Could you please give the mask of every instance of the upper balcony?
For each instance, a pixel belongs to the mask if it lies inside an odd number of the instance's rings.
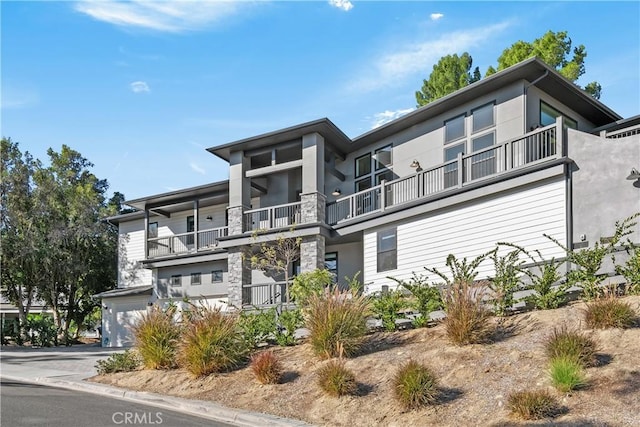
[[[228,226],[220,227],[203,230],[176,234],[160,237],[149,237],[147,240],[147,259],[190,254],[211,251],[218,249],[219,238],[228,235]]]
[[[521,137],[465,155],[459,154],[456,159],[425,170],[420,170],[415,174],[386,182],[382,181],[380,185],[343,197],[326,205],[326,222],[330,225],[335,225],[417,200],[445,194],[488,179],[498,177],[519,169],[525,169],[544,162],[564,157],[562,120],[560,118],[555,124],[534,130]]]

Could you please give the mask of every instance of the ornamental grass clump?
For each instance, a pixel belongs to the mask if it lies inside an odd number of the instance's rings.
[[[560,392],[570,392],[586,385],[583,369],[579,362],[571,358],[563,357],[559,357],[551,360],[550,364],[549,373],[553,384]]]
[[[165,310],[156,307],[148,312],[143,314],[141,318],[132,328],[135,340],[135,346],[142,360],[143,366],[148,369],[169,369],[175,367],[178,342],[180,335],[180,328],[174,320],[175,306]]]
[[[110,373],[129,372],[136,370],[140,364],[140,360],[136,352],[130,349],[125,351],[122,353],[113,353],[106,359],[98,360],[95,366],[98,374],[102,375]]]
[[[247,354],[248,348],[238,324],[237,316],[221,312],[219,308],[201,307],[192,317],[186,326],[182,337],[179,354],[180,365],[197,377],[228,370],[237,366],[244,360]]]
[[[253,355],[251,358],[251,362],[250,366],[253,373],[257,380],[262,384],[277,384],[281,381],[283,374],[283,370],[282,365],[272,350],[263,351]]]
[[[598,346],[595,340],[591,337],[577,330],[571,330],[564,325],[561,327],[555,328],[550,336],[546,339],[545,346],[546,354],[550,360],[561,358],[571,359],[579,363],[583,367],[590,367],[596,365],[596,353],[598,350]]]
[[[357,385],[354,373],[346,368],[344,360],[340,358],[328,361],[317,371],[318,383],[322,390],[330,396],[337,397],[354,394],[357,390]]]
[[[394,395],[398,401],[404,408],[409,410],[436,403],[438,401],[439,393],[437,379],[434,373],[427,367],[415,361],[411,360],[400,367],[393,380]]]
[[[491,312],[482,304],[481,298],[484,292],[483,288],[470,286],[467,282],[456,282],[445,290],[444,297],[446,316],[444,321],[446,333],[451,342],[457,345],[463,345],[488,342],[491,335],[494,331],[490,323]]]
[[[636,314],[630,304],[617,299],[614,295],[599,298],[587,304],[585,311],[585,321],[588,327],[595,329],[620,328],[628,328],[634,325],[636,321]]]
[[[507,407],[514,416],[524,420],[537,420],[556,416],[559,412],[559,405],[557,399],[548,392],[543,390],[536,390],[532,391],[523,391],[511,393],[508,398]]]
[[[360,349],[367,331],[366,324],[366,319],[368,311],[368,301],[366,297],[353,295],[350,291],[341,291],[337,289],[325,294],[310,296],[307,307],[304,314],[306,327],[310,330],[310,343],[315,354],[322,358],[338,357],[343,354],[348,357],[352,355]]]

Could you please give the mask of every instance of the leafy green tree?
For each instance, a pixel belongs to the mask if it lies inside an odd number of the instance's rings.
[[[459,56],[456,54],[443,56],[433,68],[428,80],[423,80],[423,85],[420,91],[415,92],[417,107],[425,105],[449,94],[481,79],[481,75],[477,66],[471,73],[472,63],[472,57],[466,52]]]

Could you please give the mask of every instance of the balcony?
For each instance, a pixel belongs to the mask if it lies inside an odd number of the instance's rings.
[[[147,244],[147,258],[155,258],[211,251],[217,249],[218,243],[218,239],[228,235],[228,227],[220,227],[211,229],[185,233],[166,236],[149,238]]]
[[[459,189],[474,183],[504,174],[511,171],[527,167],[563,156],[561,139],[562,121],[526,134],[522,137],[466,155],[460,154],[456,159],[406,177],[387,182],[383,182],[379,185],[342,198],[326,206],[326,223],[332,225],[356,218],[421,199],[444,193],[453,189]]]
[[[267,230],[281,228],[289,228],[301,223],[302,219],[301,210],[301,202],[291,203],[245,211],[243,215],[243,231],[250,232],[260,230]]]

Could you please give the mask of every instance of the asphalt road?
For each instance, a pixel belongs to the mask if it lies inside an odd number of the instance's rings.
[[[231,425],[179,413],[160,408],[103,396],[34,384],[21,383],[2,379],[0,385],[0,426],[5,427],[95,427],[138,426],[187,427],[205,426],[226,427]]]

